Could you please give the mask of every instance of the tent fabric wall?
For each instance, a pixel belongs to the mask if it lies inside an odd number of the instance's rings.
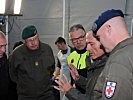
[[[37,28],[40,35],[41,42],[42,41],[48,43],[52,48],[54,52],[54,55],[56,55],[58,51],[58,50],[55,45],[54,42],[58,36],[62,36],[63,29],[62,31],[63,25],[63,0],[23,0],[22,3],[22,7],[21,9],[23,16],[9,16],[9,23],[10,21],[9,30],[10,30],[9,34],[9,50],[11,53],[12,49],[12,48],[15,42],[21,40],[21,32],[23,27],[28,24],[32,24],[36,25]],[[80,23],[81,24],[85,27],[86,31],[90,30],[91,24],[99,14],[100,13],[105,10],[114,8],[115,9],[120,9],[124,11],[125,11],[125,8],[126,0],[65,0],[66,6],[65,11],[66,9],[65,16],[65,21],[66,19],[65,28],[65,38],[69,45],[70,43],[68,33],[69,28],[74,24]],[[126,11],[130,14],[126,17],[127,24],[129,27],[130,29],[130,21],[133,17],[133,10],[132,12],[133,6],[133,0],[128,0]],[[11,26],[12,28],[10,31]]]

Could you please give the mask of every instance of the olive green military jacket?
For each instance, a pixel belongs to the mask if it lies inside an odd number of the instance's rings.
[[[35,51],[30,50],[24,45],[22,45],[16,49],[14,51],[11,56],[9,62],[10,60],[10,75],[12,80],[17,83],[17,87],[18,95],[20,95],[30,97],[37,97],[42,95],[46,95],[46,93],[51,89],[51,85],[50,80],[54,71],[55,63],[55,61],[52,49],[51,48],[48,44],[42,43],[40,42],[38,50],[33,50]],[[49,94],[51,93],[47,94],[47,95],[51,95]]]
[[[121,42],[114,48],[110,54],[110,56],[106,64],[105,68],[100,76],[101,78],[97,79],[101,82],[101,86],[96,88],[98,91],[102,91],[102,96],[100,100],[133,100],[133,38],[129,38]],[[98,86],[98,83],[97,84]]]
[[[85,95],[80,95],[80,99],[78,98],[74,98],[74,94],[77,94],[77,97],[80,93],[75,91],[77,90],[73,88],[71,89],[66,93],[67,97],[71,97],[72,98],[68,100],[82,100],[82,98],[83,96],[84,100],[133,100],[133,38],[128,38],[130,39],[127,39],[118,44],[112,51],[110,54],[109,58],[103,70],[99,76],[97,80],[96,85],[95,85],[92,98],[90,99],[85,98]],[[96,98],[98,99],[93,99]]]

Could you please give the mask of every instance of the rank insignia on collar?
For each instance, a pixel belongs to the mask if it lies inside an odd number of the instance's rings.
[[[106,98],[110,99],[114,94],[116,87],[117,83],[116,85],[116,82],[109,82],[109,80],[106,84],[105,93]]]

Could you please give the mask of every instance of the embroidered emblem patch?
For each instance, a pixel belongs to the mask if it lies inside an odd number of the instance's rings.
[[[117,83],[116,85],[116,82],[107,82],[105,92],[106,99],[107,97],[108,99],[112,97],[114,94],[116,87]]]

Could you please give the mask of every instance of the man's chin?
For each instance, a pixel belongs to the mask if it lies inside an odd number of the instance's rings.
[[[3,54],[0,54],[0,58],[4,57],[3,56]]]
[[[39,48],[35,47],[37,48],[29,48],[32,50],[37,50]]]

